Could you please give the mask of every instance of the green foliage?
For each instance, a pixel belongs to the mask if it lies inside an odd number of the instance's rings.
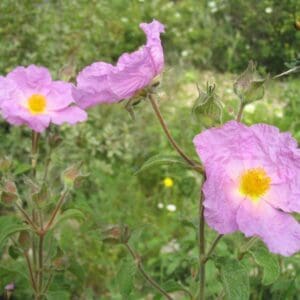
[[[226,299],[235,300],[245,300],[249,299],[250,293],[249,281],[249,277],[247,273],[247,270],[239,261],[231,259],[225,258],[219,258],[216,265],[219,265],[221,278],[223,283]]]
[[[232,71],[243,70],[250,58],[274,72],[282,71],[284,63],[296,59],[300,46],[300,31],[293,27],[297,16],[297,0],[251,1],[237,0],[216,0],[212,1],[198,0],[173,1],[169,0],[139,1],[108,0],[32,1],[17,1],[3,0],[0,4],[1,17],[0,22],[1,45],[0,50],[0,72],[7,72],[17,65],[40,64],[47,66],[57,75],[64,77],[74,77],[75,71],[97,60],[105,60],[115,62],[122,52],[135,50],[144,40],[143,33],[138,29],[138,24],[155,18],[166,24],[166,33],[163,38],[168,60],[171,64],[175,62],[193,64],[203,68],[216,68],[223,71]]]
[[[262,283],[266,285],[272,284],[279,276],[280,274],[280,269],[279,265],[278,260],[275,255],[272,255],[267,249],[263,247],[260,247],[250,252],[253,256],[257,264],[263,267],[264,271]]]

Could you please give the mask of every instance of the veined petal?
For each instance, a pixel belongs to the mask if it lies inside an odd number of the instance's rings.
[[[259,236],[266,244],[271,252],[280,254],[286,256],[292,255],[300,250],[300,224],[291,216],[274,208],[264,201],[257,203],[245,200],[243,201],[238,210],[236,217],[239,229],[248,237],[253,236]]]

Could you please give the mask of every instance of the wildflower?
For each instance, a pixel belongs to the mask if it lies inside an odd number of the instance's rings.
[[[163,209],[164,208],[164,204],[160,202],[160,203],[157,204],[157,206],[159,209]]]
[[[273,10],[271,7],[266,7],[265,9],[265,13],[270,14],[274,11]]]
[[[272,252],[287,256],[300,250],[300,225],[289,213],[300,212],[300,152],[295,141],[289,133],[280,133],[276,127],[263,124],[259,124],[248,127],[235,121],[230,121],[222,127],[209,129],[196,136],[194,142],[196,149],[204,164],[207,178],[203,187],[204,197],[205,217],[208,224],[221,234],[231,233],[238,230],[242,231],[247,236],[257,236],[261,238]]]
[[[171,212],[175,212],[176,210],[176,205],[172,204],[168,204],[166,207],[167,210]]]
[[[164,32],[164,27],[160,22],[153,20],[150,24],[144,23],[140,24],[140,28],[145,32],[147,39],[146,45],[143,46],[138,50],[132,53],[123,53],[115,66],[104,62],[97,62],[84,68],[79,74],[77,78],[77,88],[73,89],[73,94],[77,103],[80,107],[85,108],[101,103],[111,103],[132,97],[142,89],[151,84],[152,80],[162,72],[164,64],[163,50],[160,39],[160,33]]]
[[[74,102],[72,95],[72,84],[61,81],[52,81],[50,73],[46,68],[31,65],[27,67],[18,67],[11,72],[4,78],[0,78],[0,107],[4,118],[10,123],[14,125],[26,125],[36,132],[42,132],[52,123],[59,125],[65,122],[73,125],[74,124],[86,120],[87,116],[86,112],[74,105],[72,105]]]
[[[166,177],[163,181],[163,183],[166,188],[170,188],[173,187],[174,183],[173,179],[169,177]]]

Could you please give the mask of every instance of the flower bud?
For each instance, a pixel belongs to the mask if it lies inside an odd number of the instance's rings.
[[[3,188],[2,186],[1,200],[5,205],[10,206],[14,204],[18,198],[18,194],[16,185],[15,184],[12,180],[6,180],[4,183]]]
[[[250,61],[246,70],[238,77],[233,86],[234,90],[234,92],[240,99],[244,106],[245,105],[255,101],[262,99],[264,95],[264,84],[268,78],[262,79],[258,74],[256,70],[256,66],[254,62]]]

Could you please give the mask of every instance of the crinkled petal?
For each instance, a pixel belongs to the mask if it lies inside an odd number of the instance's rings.
[[[149,24],[144,23],[140,25],[147,37],[147,43],[139,49],[131,53],[124,53],[118,60],[116,66],[100,62],[87,67],[81,72],[77,78],[77,86],[73,91],[73,95],[77,104],[81,107],[86,108],[101,103],[113,103],[134,96],[138,91],[151,83],[152,79],[158,75],[162,71],[164,64],[163,51],[160,39],[160,34],[164,29],[162,24],[155,20]]]
[[[242,160],[247,159],[255,159],[259,157],[259,148],[253,135],[247,126],[235,121],[229,121],[221,127],[213,128],[204,131],[196,136],[193,141],[197,152],[204,164],[205,164],[212,160],[217,160],[221,162],[229,161],[232,159],[238,159]]]
[[[211,164],[206,170],[206,176],[207,178],[203,186],[204,199],[204,205],[205,209],[204,211],[206,222],[213,228],[221,234],[230,233],[239,229],[236,222],[236,213],[238,208],[240,204],[243,199],[236,191],[234,187],[234,183],[221,168],[221,166],[215,164]]]
[[[29,113],[26,109],[20,106],[16,103],[9,103],[7,102],[2,105],[2,112],[4,119],[11,124],[19,126],[20,125],[26,125],[36,132],[42,132],[49,126],[50,122],[50,117],[47,115],[43,114],[37,115],[33,115]]]
[[[108,79],[108,75],[113,71],[115,67],[109,64],[101,62],[98,62],[84,68],[77,77],[77,87],[73,88],[73,96],[76,102],[81,108],[85,108],[93,106],[99,103],[109,103],[119,101],[120,99],[119,95],[114,94],[110,87]]]
[[[50,89],[47,95],[45,95],[47,100],[47,110],[53,111],[54,110],[59,110],[63,109],[67,107],[72,103],[74,102],[74,100],[72,94],[72,84],[66,82],[60,81],[53,81],[51,84]]]
[[[109,80],[110,86],[113,92],[118,96],[120,100],[131,97],[139,90],[150,84],[151,80],[155,77],[155,68],[151,56],[149,52],[146,48],[142,48],[142,49],[130,54],[123,54],[118,63],[115,71],[109,74]]]
[[[83,110],[75,106],[71,106],[62,110],[49,112],[49,116],[50,116],[52,122],[57,125],[62,125],[60,124],[67,123],[73,125],[79,122],[81,122],[86,121],[87,117],[87,113]]]
[[[51,82],[51,75],[47,68],[31,65],[27,67],[19,67],[15,68],[12,72],[8,73],[7,78],[15,82],[15,83],[23,93],[25,98],[33,94],[37,94],[39,93],[44,95],[48,93]]]
[[[17,85],[11,80],[7,78],[0,76],[0,109],[1,107],[1,103],[3,103],[7,101],[13,101],[16,99],[20,100],[22,96],[20,93],[20,92]]]
[[[144,31],[147,37],[147,41],[146,46],[149,50],[151,54],[152,60],[155,66],[155,71],[157,76],[161,72],[164,66],[164,59],[163,50],[160,39],[160,34],[164,32],[164,25],[157,21],[158,20],[153,20],[150,24],[144,23],[140,24],[140,28]]]
[[[247,199],[245,199],[240,206],[237,213],[236,220],[240,231],[242,231],[247,237],[254,236],[260,237],[268,247],[271,252],[287,256],[292,255],[300,250],[300,224],[291,216],[274,208],[265,201],[261,201],[258,203],[254,203]]]
[[[300,187],[299,183],[300,179],[300,152],[297,148],[297,142],[287,133],[280,133],[276,127],[264,124],[259,124],[249,127],[235,121],[230,121],[223,126],[218,128],[212,128],[201,133],[194,138],[194,144],[198,153],[206,168],[211,162],[220,164],[226,169],[230,171],[228,174],[232,179],[232,173],[237,178],[241,168],[235,168],[239,163],[244,165],[245,170],[252,168],[263,168],[271,179],[271,184],[272,188],[266,198],[273,206],[287,212],[295,211],[300,213]],[[281,186],[282,194],[278,193]],[[284,192],[285,197],[281,196]]]

